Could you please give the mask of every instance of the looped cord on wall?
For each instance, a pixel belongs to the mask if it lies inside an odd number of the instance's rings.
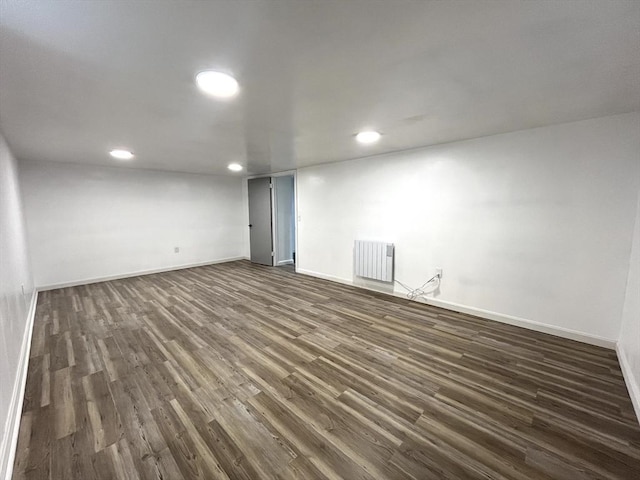
[[[425,295],[430,292],[425,292],[423,289],[428,285],[435,280],[439,282],[440,278],[440,274],[436,274],[419,287],[414,289],[406,285],[398,280],[395,280],[395,282],[402,286],[404,289],[408,290],[407,299],[414,300]]]

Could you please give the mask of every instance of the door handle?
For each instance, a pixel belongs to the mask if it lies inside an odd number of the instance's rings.
[[[252,227],[252,224],[247,225],[250,227]]]

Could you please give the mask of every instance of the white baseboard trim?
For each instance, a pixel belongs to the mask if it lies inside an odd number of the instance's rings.
[[[459,304],[442,300],[430,298],[423,298],[419,303],[430,305],[495,321],[561,337],[585,343],[610,349],[615,349],[617,342],[616,340],[589,334],[582,332],[509,315]],[[297,268],[297,273],[303,274],[348,285],[385,294],[389,294],[397,297],[406,299],[406,295],[400,292],[395,292],[391,293],[371,288],[361,285],[356,285],[352,280],[303,269]]]
[[[531,320],[509,315],[476,308],[436,299],[425,299],[425,303],[435,306],[485,318],[491,320],[516,326],[568,339],[606,348],[613,350],[617,344],[616,340],[606,338],[578,331]]]
[[[624,349],[618,341],[616,347],[616,351],[623,375],[636,415],[638,421],[640,424],[640,386],[636,381],[633,372],[625,354]]]
[[[0,449],[0,479],[10,480],[12,476],[14,462],[16,451],[26,384],[32,336],[38,293],[34,290],[28,312],[24,334],[20,352],[20,357],[18,365],[16,378],[13,386],[11,400],[7,418],[4,430],[4,436],[1,440]]]
[[[293,259],[290,259],[286,260],[282,260],[277,262],[277,266],[287,265],[292,264],[294,263]]]
[[[160,268],[140,271],[86,279],[45,285],[37,285],[37,291],[44,291],[77,286],[108,281],[147,275],[172,271],[198,267],[241,260],[248,260],[247,256],[239,256],[237,257],[231,257],[208,261]]]
[[[330,275],[308,270],[303,269],[296,267],[296,273],[298,273],[322,279],[328,280],[347,285],[355,286],[352,281],[344,278]]]

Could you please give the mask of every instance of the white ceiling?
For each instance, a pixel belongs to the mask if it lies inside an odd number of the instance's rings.
[[[225,174],[228,162],[246,164],[249,173],[263,173],[563,122],[640,110],[640,2],[611,0],[499,1],[322,0],[177,2],[159,1],[0,1],[0,127],[17,158]],[[194,74],[209,67],[233,73],[241,84],[241,93],[233,100],[219,101],[201,95],[194,83]],[[385,134],[377,145],[358,145],[352,136],[362,128],[374,128]],[[118,163],[106,153],[116,147],[128,147],[136,153],[134,161]]]

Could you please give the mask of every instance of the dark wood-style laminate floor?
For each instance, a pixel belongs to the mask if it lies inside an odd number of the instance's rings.
[[[18,479],[348,479],[439,479],[494,478],[525,479],[640,478],[640,433],[614,352],[526,330],[246,262],[223,264],[44,292],[39,296],[14,476]]]

